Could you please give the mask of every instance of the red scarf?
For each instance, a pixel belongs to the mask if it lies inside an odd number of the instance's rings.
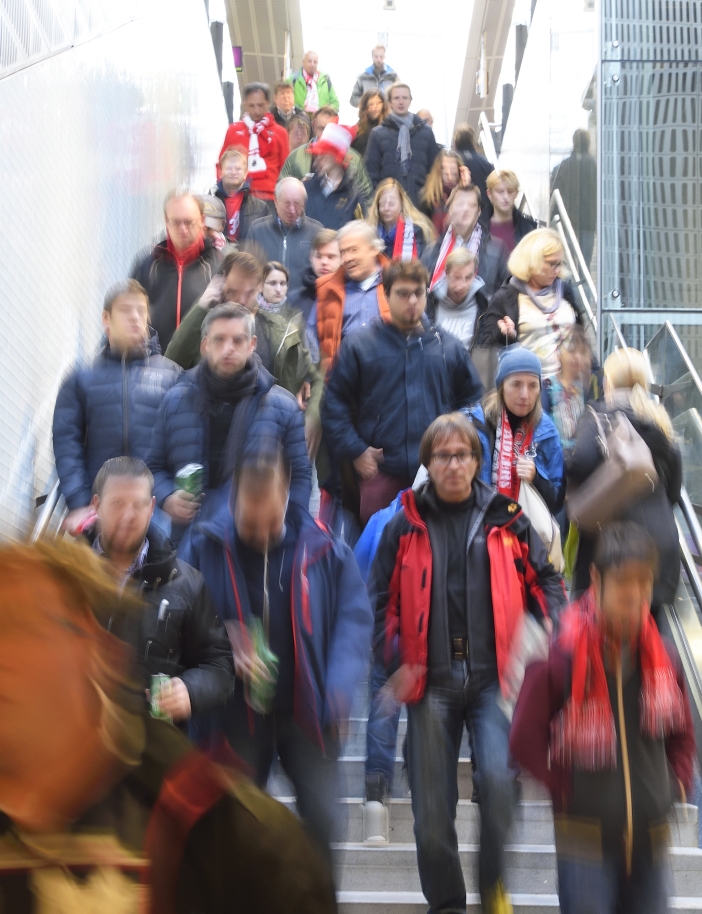
[[[551,755],[564,767],[592,771],[615,768],[617,753],[614,714],[610,702],[603,659],[604,629],[592,587],[562,615],[559,643],[572,657],[572,680],[570,697],[551,725]],[[685,728],[685,704],[674,669],[654,621],[647,606],[644,611],[637,646],[642,678],[640,700],[640,727],[643,735],[656,740],[681,731]]]
[[[505,407],[503,407],[502,414],[496,433],[495,448],[493,459],[492,483],[500,493],[506,495],[514,501],[518,501],[521,481],[516,472],[516,462],[523,457],[533,438],[533,428],[525,423],[520,423],[513,435]]]
[[[413,223],[409,220],[405,221],[401,216],[397,221],[392,259],[399,260],[406,262],[417,258],[417,251],[416,240]]]
[[[228,240],[233,241],[237,241],[240,227],[240,210],[245,196],[242,190],[224,199],[225,204],[227,221],[225,234]]]

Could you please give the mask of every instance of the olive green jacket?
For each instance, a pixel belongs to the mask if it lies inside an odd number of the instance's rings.
[[[349,179],[354,181],[358,190],[362,196],[367,207],[372,201],[374,192],[373,187],[362,158],[354,149],[350,148],[347,155]],[[302,180],[313,171],[312,163],[313,158],[308,148],[310,144],[308,143],[293,150],[288,156],[280,172],[278,180],[288,176],[295,177]]]
[[[262,328],[268,340],[270,351],[274,353],[273,374],[278,384],[296,397],[306,379],[310,382],[311,394],[304,421],[320,424],[320,406],[324,384],[322,375],[314,365],[305,343],[301,312],[290,312],[275,314],[260,309],[256,315],[259,333]],[[190,309],[172,338],[165,355],[186,370],[198,365],[200,358],[201,326],[208,311],[196,305]]]

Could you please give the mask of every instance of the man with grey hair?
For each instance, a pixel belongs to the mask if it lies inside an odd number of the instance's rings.
[[[367,91],[379,90],[386,94],[390,86],[399,79],[398,74],[385,63],[386,48],[381,44],[377,44],[372,51],[372,65],[365,69],[359,76],[354,86],[350,99],[350,104],[358,109],[362,97]]]
[[[255,318],[243,305],[226,302],[208,310],[201,326],[201,363],[187,372],[164,399],[157,417],[151,450],[147,462],[154,475],[154,491],[157,501],[180,528],[180,535],[202,506],[204,519],[228,496],[233,473],[244,457],[254,455],[272,441],[278,441],[291,467],[291,498],[307,509],[311,490],[311,471],[305,439],[303,415],[294,397],[277,385],[256,354]],[[177,484],[178,473],[193,463],[202,466],[204,500]]]
[[[308,218],[305,213],[307,194],[303,182],[294,177],[287,177],[278,182],[275,188],[275,214],[259,219],[252,225],[247,242],[242,246],[264,261],[279,261],[289,270],[289,285],[288,296],[292,301],[302,291],[303,274],[308,264],[312,242],[323,227],[318,221]]]
[[[272,200],[275,185],[282,167],[289,153],[289,144],[287,131],[276,122],[272,113],[268,110],[271,102],[271,90],[267,84],[258,82],[246,84],[243,91],[243,105],[244,113],[241,120],[230,125],[226,132],[219,159],[227,149],[234,147],[248,150],[248,180],[252,196],[265,200]]]
[[[129,274],[146,290],[150,304],[149,314],[151,325],[158,335],[158,342],[164,352],[175,331],[192,306],[199,298],[218,269],[222,255],[206,237],[202,207],[197,198],[187,191],[173,191],[167,196],[164,206],[166,237],[146,253],[139,253]]]
[[[337,234],[341,259],[341,267],[330,275],[320,277],[317,281],[317,301],[310,314],[307,326],[308,344],[313,357],[318,361],[324,373],[328,370],[345,335],[361,329],[377,316],[388,317],[388,308],[382,285],[382,266],[388,262],[381,252],[385,245],[377,236],[374,229],[365,222],[354,221],[343,227]]]

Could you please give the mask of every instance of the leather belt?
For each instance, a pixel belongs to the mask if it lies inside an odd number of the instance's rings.
[[[451,651],[452,659],[459,660],[466,660],[468,656],[468,641],[464,638],[451,638]]]

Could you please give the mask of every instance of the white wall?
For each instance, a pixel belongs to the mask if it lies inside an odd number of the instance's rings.
[[[201,192],[212,183],[216,158],[226,129],[226,117],[203,0],[140,0],[134,21],[0,78],[0,404],[0,535],[22,535],[31,521],[34,497],[45,490],[53,468],[49,427],[58,384],[75,359],[91,357],[99,341],[102,298],[110,284],[126,275],[136,251],[151,242],[162,226],[162,200],[170,188],[184,183]]]

